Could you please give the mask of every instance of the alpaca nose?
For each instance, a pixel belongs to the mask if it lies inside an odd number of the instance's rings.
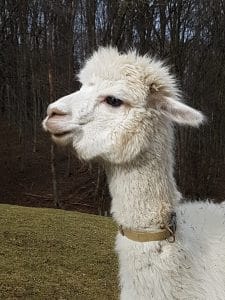
[[[61,108],[55,107],[50,104],[47,109],[47,114],[48,118],[50,118],[56,116],[63,116],[68,115],[68,112],[67,112]]]
[[[44,120],[42,124],[44,129],[52,134],[57,135],[61,135],[65,133],[66,132],[70,132],[73,128],[71,121],[72,115],[61,106],[53,104],[50,104],[47,109],[47,116]]]

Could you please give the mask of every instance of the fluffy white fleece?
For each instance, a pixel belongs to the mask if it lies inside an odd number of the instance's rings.
[[[186,203],[176,207],[178,223],[175,243],[161,242],[154,242],[140,243],[131,241],[124,237],[118,234],[116,244],[116,249],[119,254],[120,268],[120,277],[122,289],[121,299],[132,300],[136,299],[145,300],[149,299],[160,300],[167,299],[188,300],[192,299],[201,300],[205,299],[210,300],[220,300],[225,299],[225,261],[224,257],[225,241],[225,213],[220,206],[210,203],[196,202],[194,203]]]

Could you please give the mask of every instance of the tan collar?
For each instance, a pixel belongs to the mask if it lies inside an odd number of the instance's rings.
[[[157,229],[153,231],[138,231],[125,228],[123,228],[121,224],[121,226],[119,226],[119,231],[121,235],[126,237],[131,240],[138,242],[142,242],[157,241],[166,240],[171,243],[175,242],[176,221],[176,214],[173,212],[171,215],[171,220],[169,225],[162,228]]]
[[[120,225],[119,230],[120,234],[126,237],[131,240],[138,242],[143,242],[156,241],[167,240],[170,242],[174,242],[175,240],[175,236],[171,230],[169,230],[169,228],[160,229],[153,231],[136,231],[128,229],[126,229],[121,226]]]

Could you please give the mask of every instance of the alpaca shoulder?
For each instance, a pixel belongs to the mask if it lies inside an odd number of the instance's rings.
[[[177,208],[178,232],[183,235],[188,237],[190,235],[195,237],[195,238],[203,241],[206,240],[210,243],[217,240],[220,244],[223,240],[225,244],[225,206],[222,204],[217,204],[207,201],[206,202],[200,201],[194,202],[187,202],[179,205]]]

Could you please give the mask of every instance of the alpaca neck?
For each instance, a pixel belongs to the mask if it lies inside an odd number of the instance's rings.
[[[172,170],[173,164],[173,159],[172,154],[165,151],[162,155],[153,157],[151,152],[147,152],[141,155],[141,158],[132,164],[126,165],[111,166],[107,171],[109,187],[112,198],[112,204],[111,211],[114,218],[118,224],[128,228],[137,229],[145,229],[157,227],[164,224],[168,224],[171,214],[174,209],[174,205],[180,200],[180,194],[177,189]]]

